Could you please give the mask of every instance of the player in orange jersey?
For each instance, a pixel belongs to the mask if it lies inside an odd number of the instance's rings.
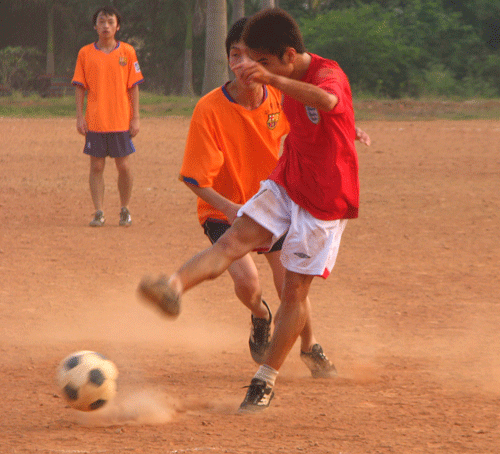
[[[77,131],[86,137],[84,153],[90,155],[90,172],[89,181],[91,195],[96,212],[90,226],[104,226],[105,220],[103,211],[104,191],[104,178],[105,157],[114,157],[118,175],[118,187],[121,205],[119,226],[131,226],[131,217],[128,207],[132,191],[133,179],[130,167],[130,156],[135,150],[131,140],[139,131],[139,85],[143,79],[134,48],[129,44],[116,40],[115,36],[120,28],[121,18],[120,13],[113,7],[101,7],[94,14],[93,23],[98,36],[97,42],[84,46],[79,52],[72,84],[76,87]],[[84,103],[85,93],[87,93],[87,107],[84,117]]]

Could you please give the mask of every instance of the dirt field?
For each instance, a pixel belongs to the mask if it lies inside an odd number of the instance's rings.
[[[232,454],[269,453],[500,453],[500,240],[500,124],[496,121],[361,122],[374,141],[370,148],[359,146],[361,194],[360,218],[349,223],[332,277],[314,282],[311,293],[317,337],[339,371],[339,379],[311,379],[295,345],[278,378],[271,408],[259,416],[242,416],[235,413],[257,368],[248,353],[249,314],[237,301],[227,274],[185,294],[183,312],[177,321],[169,321],[136,299],[135,289],[143,274],[171,273],[186,259],[209,244],[196,220],[194,196],[177,180],[189,120],[172,118],[143,120],[134,158],[135,186],[131,208],[134,224],[128,229],[118,227],[119,206],[114,165],[110,160],[105,171],[107,225],[99,230],[88,227],[93,211],[87,184],[88,164],[73,119],[29,120],[3,118],[0,158],[0,453],[228,453]],[[58,362],[73,350],[94,349],[112,358],[120,370],[118,398],[107,407],[89,415],[67,408],[53,380]],[[275,311],[278,305],[265,262],[257,257],[266,297]]]

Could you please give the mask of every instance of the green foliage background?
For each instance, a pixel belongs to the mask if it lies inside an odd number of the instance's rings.
[[[500,98],[500,0],[322,0],[279,0],[277,4],[292,14],[300,23],[308,50],[338,61],[349,77],[356,96],[396,98],[413,97]],[[182,84],[182,70],[189,12],[193,18],[193,85],[198,95],[201,90],[204,65],[204,12],[207,4],[203,0],[111,0],[124,16],[119,38],[135,45],[146,81],[144,90],[164,94],[179,94]],[[44,66],[39,57],[45,55],[47,35],[47,0],[2,0],[0,7],[1,26],[0,31],[0,54],[11,58],[14,52],[23,54],[22,73],[14,74],[2,66],[0,84],[14,86],[13,81],[24,91],[30,88],[28,80]],[[93,0],[53,0],[55,8],[55,58],[57,74],[71,76],[79,48],[95,39],[96,35],[89,18],[101,2]],[[259,0],[245,0],[246,15],[252,14],[260,8]],[[228,0],[228,24],[232,9],[232,2]]]

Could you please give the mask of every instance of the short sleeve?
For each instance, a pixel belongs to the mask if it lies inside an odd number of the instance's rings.
[[[195,108],[191,121],[187,139],[183,161],[180,173],[180,180],[202,187],[212,187],[214,178],[218,175],[220,170],[224,163],[224,158],[221,148],[217,142],[218,132],[210,118],[210,115],[206,115]]]
[[[140,67],[134,48],[130,46],[129,69],[129,73],[127,87],[129,89],[135,85],[143,82],[144,80]]]
[[[314,77],[313,84],[323,89],[329,93],[334,94],[338,98],[338,102],[334,110],[335,113],[342,113],[345,109],[344,103],[346,99],[343,89],[344,83],[344,76],[341,71],[338,70],[334,67],[328,66],[324,66],[317,71]]]
[[[85,52],[83,48],[81,48],[78,54],[74,75],[72,80],[72,84],[81,86],[88,90],[88,87],[85,76],[84,63],[85,65]]]

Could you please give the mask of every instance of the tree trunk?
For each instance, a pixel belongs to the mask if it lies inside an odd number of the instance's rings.
[[[187,17],[186,34],[184,56],[183,81],[181,94],[184,96],[188,96],[193,97],[194,93],[192,81],[192,51],[193,33],[192,26],[193,16],[193,12],[188,5]]]
[[[186,47],[184,54],[184,62],[183,77],[182,96],[194,97],[194,91],[192,81],[192,49],[187,49]]]
[[[203,95],[216,88],[224,84],[228,79],[227,57],[225,51],[225,39],[227,31],[227,17],[226,0],[207,0],[207,11],[205,57],[205,62],[204,77],[202,91]]]
[[[274,8],[276,6],[275,1],[276,0],[262,0],[262,9],[269,8]]]
[[[244,0],[233,0],[233,6],[231,20],[231,24],[234,24],[236,21],[245,16],[245,13]]]
[[[51,75],[55,75],[54,52],[54,9],[53,0],[47,0],[47,19],[48,26],[47,47],[46,74]]]

